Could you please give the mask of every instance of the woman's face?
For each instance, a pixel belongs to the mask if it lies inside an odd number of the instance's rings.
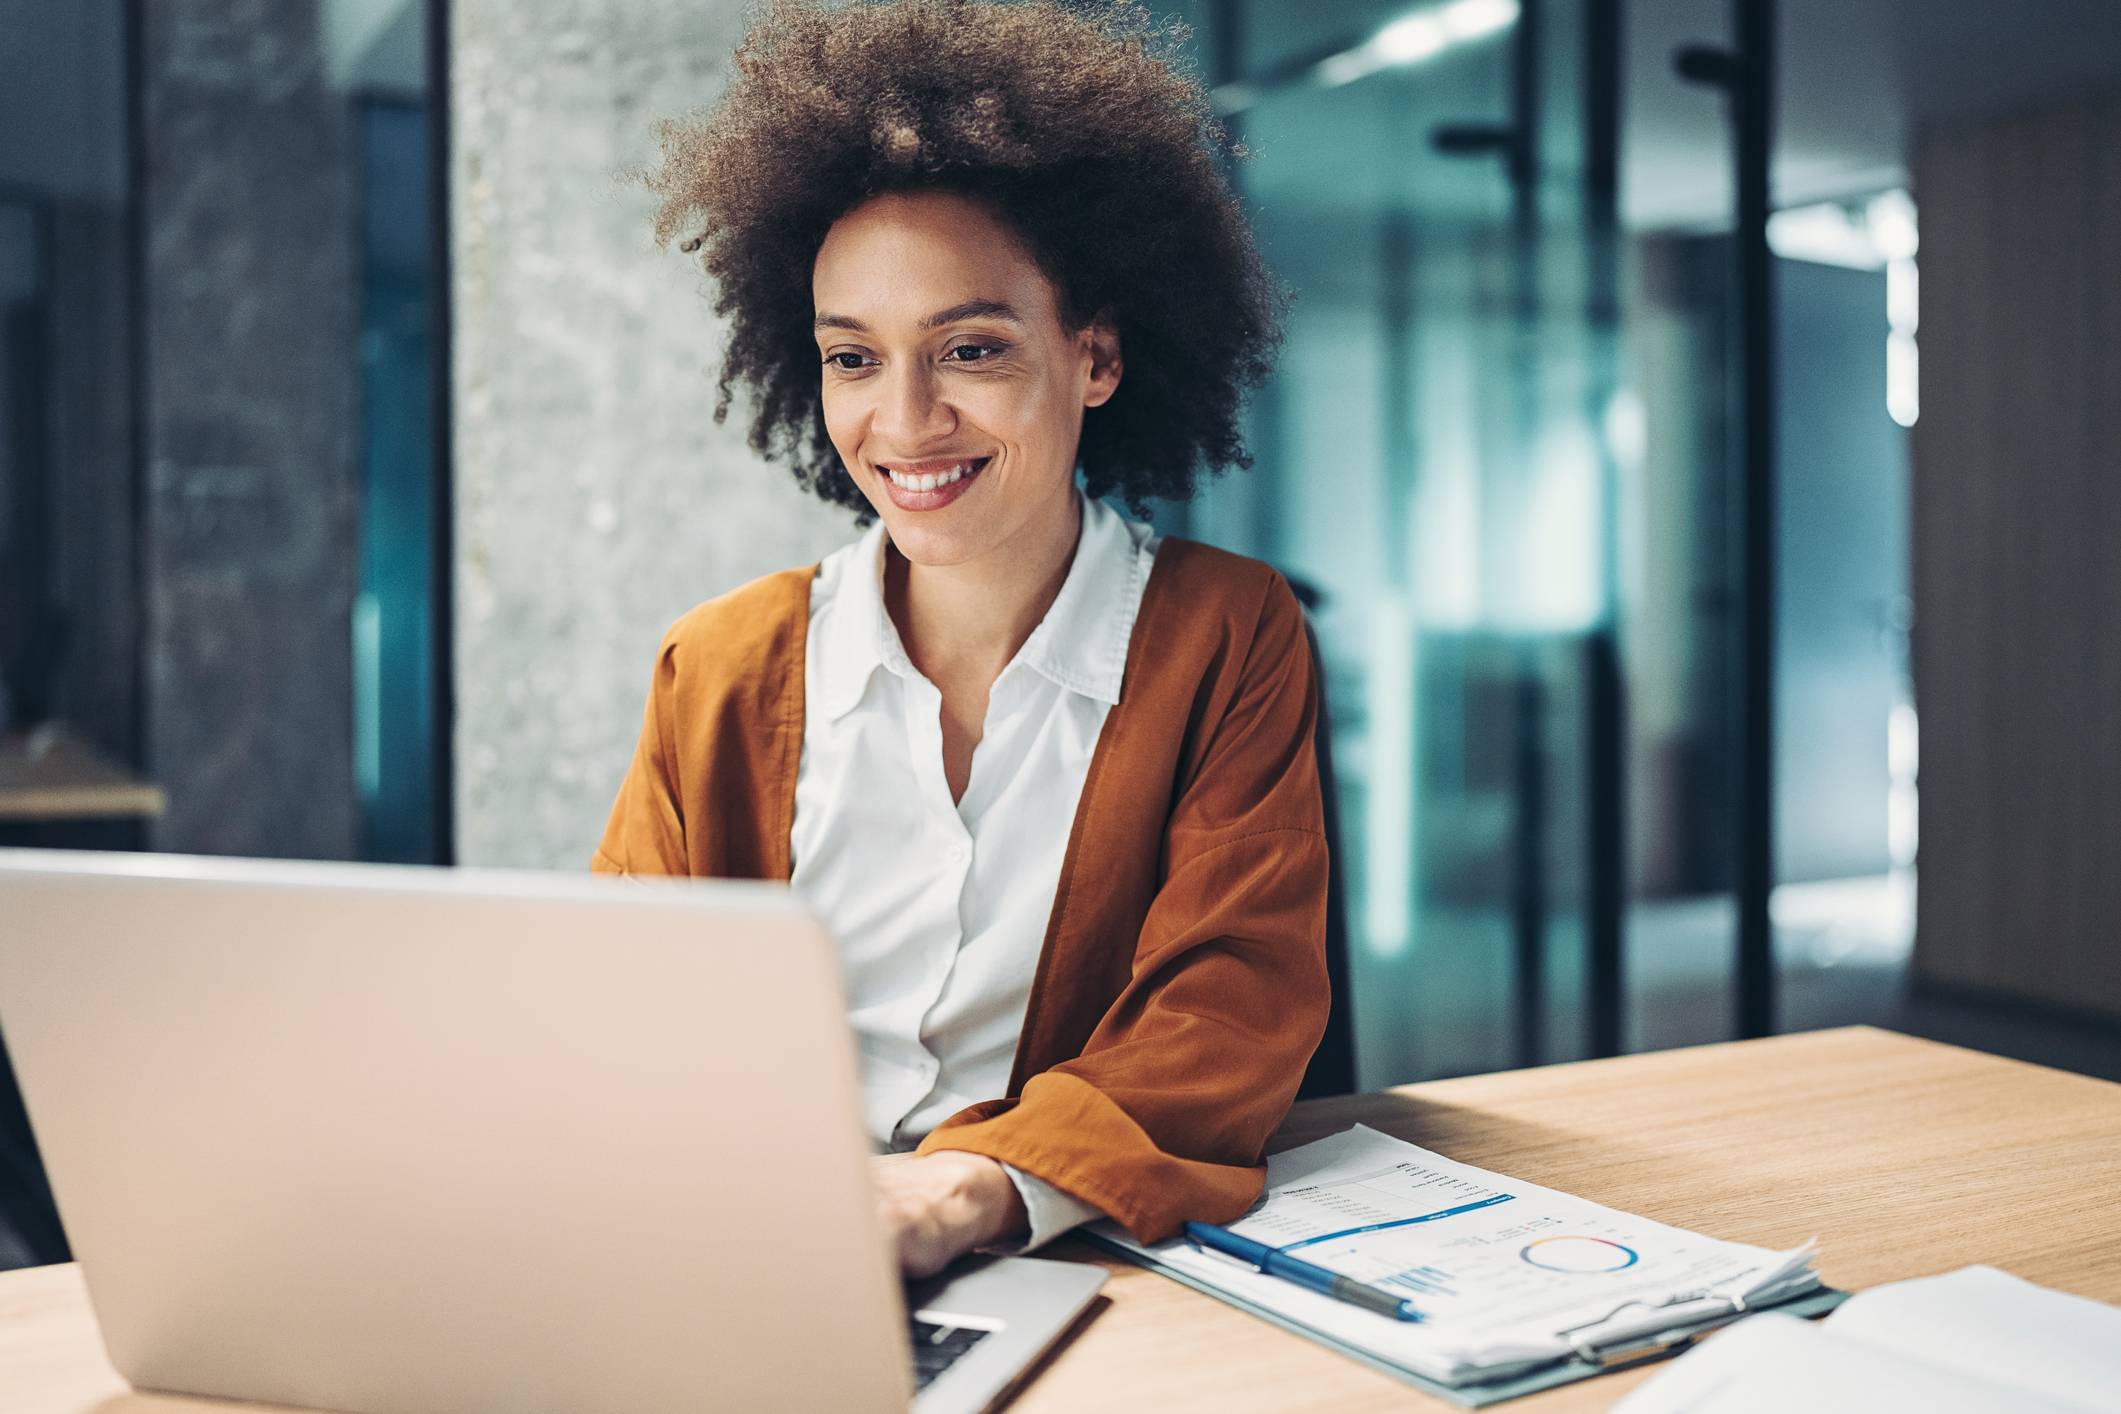
[[[1015,236],[980,203],[951,193],[925,192],[873,197],[832,226],[814,266],[815,333],[823,363],[822,402],[828,432],[840,456],[908,561],[925,566],[960,566],[1072,527],[1074,471],[1084,409],[1110,399],[1121,377],[1117,335],[1102,322],[1074,333],[1064,327],[1054,290]]]

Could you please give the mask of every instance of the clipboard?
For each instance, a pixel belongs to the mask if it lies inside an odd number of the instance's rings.
[[[1153,1252],[1121,1244],[1085,1226],[1072,1234],[1101,1251],[1156,1272],[1416,1389],[1461,1408],[1482,1408],[1563,1385],[1674,1356],[1705,1335],[1752,1313],[1769,1310],[1800,1317],[1821,1317],[1849,1298],[1850,1292],[1819,1286],[1780,1302],[1731,1308],[1671,1329],[1635,1329],[1604,1344],[1579,1347],[1574,1354],[1535,1368],[1487,1381],[1451,1385],[1426,1377],[1213,1285],[1156,1258]]]

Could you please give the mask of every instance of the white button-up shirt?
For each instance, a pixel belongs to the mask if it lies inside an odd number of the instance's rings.
[[[906,1150],[958,1110],[1005,1093],[1081,790],[1107,714],[1118,701],[1132,629],[1158,544],[1150,530],[1085,497],[1079,543],[1065,582],[1042,622],[995,681],[963,798],[953,803],[943,769],[939,690],[911,664],[883,601],[884,526],[823,560],[811,587],[803,739],[792,834],[793,888],[839,941],[862,1070],[865,1117],[880,1149]],[[1099,1213],[1096,1209],[1010,1168],[1032,1216],[1032,1247]]]

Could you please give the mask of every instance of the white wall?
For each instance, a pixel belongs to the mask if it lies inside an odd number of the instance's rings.
[[[452,65],[456,462],[457,854],[467,864],[585,869],[636,738],[656,643],[670,622],[694,604],[772,570],[812,561],[853,535],[850,517],[800,494],[785,471],[754,459],[736,422],[718,429],[710,418],[720,332],[712,323],[700,276],[683,255],[650,244],[650,195],[619,177],[653,157],[652,124],[717,96],[744,7],[724,0],[455,0]]]

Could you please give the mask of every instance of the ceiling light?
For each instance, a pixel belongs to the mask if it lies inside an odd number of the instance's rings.
[[[1326,87],[1339,87],[1384,69],[1411,65],[1431,59],[1450,49],[1504,30],[1516,22],[1520,11],[1519,0],[1456,0],[1452,3],[1417,11],[1392,22],[1363,44],[1323,60],[1312,71],[1317,82]]]

